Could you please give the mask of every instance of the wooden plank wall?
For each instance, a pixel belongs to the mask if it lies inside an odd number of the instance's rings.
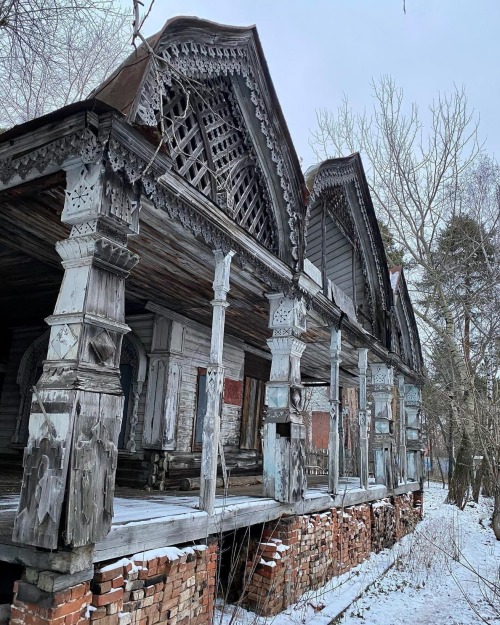
[[[205,368],[209,364],[210,342],[210,330],[185,326],[184,352],[181,358],[182,366],[182,375],[177,428],[177,441],[176,452],[191,452],[194,419],[196,408],[196,387],[199,368]],[[31,344],[47,330],[43,327],[15,329],[13,334],[0,405],[0,453],[12,453],[11,438],[15,430],[16,421],[21,399],[19,388],[16,379],[22,356]],[[243,382],[245,354],[243,350],[243,343],[229,337],[224,343],[224,353],[225,377]],[[234,447],[239,447],[241,415],[241,406],[223,404],[221,433],[223,444]],[[143,343],[146,353],[150,353],[154,315],[148,313],[127,317],[126,321],[138,339]],[[147,378],[140,397],[138,413],[139,420],[136,427],[136,448],[139,455],[143,451],[142,438],[147,387]]]
[[[326,275],[358,306],[365,302],[365,278],[363,272],[361,259],[356,254],[354,258],[355,272],[355,278],[353,286],[353,248],[351,244],[342,233],[333,219],[327,214],[326,221],[326,248],[325,252],[326,268]],[[307,258],[321,270],[322,264],[322,209],[319,202],[311,210],[307,239]],[[368,312],[365,305],[365,312]]]
[[[321,270],[322,264],[322,204],[319,202],[312,206],[307,234],[307,251],[306,256],[313,264]]]
[[[182,359],[182,376],[177,429],[177,451],[191,452],[194,420],[196,409],[196,391],[199,368],[206,368],[209,363],[210,349],[210,328],[204,329],[186,326],[184,338],[184,347]],[[244,355],[243,344],[227,338],[224,344],[224,355],[225,377],[243,382]],[[238,445],[240,436],[241,406],[235,406],[224,404],[222,412],[221,437],[224,445]]]
[[[126,316],[126,323],[130,326],[131,330],[142,343],[146,352],[149,353],[151,349],[153,322],[154,315],[150,313],[131,316]],[[135,437],[137,454],[143,451],[142,440],[144,421],[144,417],[148,379],[146,377],[139,400],[138,411],[138,422],[136,428],[136,433]],[[131,397],[129,401],[133,401]]]
[[[352,276],[353,248],[350,242],[344,236],[331,217],[327,216],[327,230],[325,255],[326,259],[326,275],[349,297],[354,301],[353,283]]]

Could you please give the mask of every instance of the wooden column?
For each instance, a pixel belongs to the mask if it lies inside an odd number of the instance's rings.
[[[422,476],[421,458],[420,421],[421,396],[420,389],[415,385],[405,385],[405,404],[407,421],[406,428],[407,450],[406,456],[407,468],[407,477],[409,481],[419,481]]]
[[[184,327],[179,323],[168,319],[160,314],[155,314],[153,325],[153,331],[151,351],[149,357],[148,385],[146,399],[143,432],[143,447],[165,451],[175,449],[176,428],[178,413],[178,404],[182,370],[180,357],[183,350]]]
[[[201,473],[199,507],[210,515],[214,514],[217,473],[217,463],[220,440],[220,415],[222,410],[224,377],[223,356],[223,351],[225,316],[226,309],[229,305],[226,300],[229,289],[230,266],[234,251],[224,254],[221,250],[214,251],[216,261],[213,287],[214,291],[212,328],[210,358],[210,363],[207,368],[206,388],[207,396],[207,407],[203,425]]]
[[[374,444],[374,468],[376,484],[384,484],[389,488],[393,488],[394,484],[394,449],[392,433],[393,425],[392,409],[393,389],[393,369],[384,363],[370,363],[372,382],[372,393],[375,405],[374,410],[375,431]]]
[[[398,383],[399,410],[400,414],[399,425],[399,456],[400,472],[402,481],[406,484],[407,478],[407,460],[406,437],[407,434],[406,429],[406,419],[405,396],[405,383],[403,375],[399,375],[397,379]]]
[[[306,312],[304,300],[286,296],[281,293],[267,296],[270,302],[270,318],[269,325],[274,335],[267,341],[272,354],[270,381],[266,385],[266,406],[263,447],[264,463],[263,479],[265,496],[272,497],[278,501],[290,503],[302,500],[306,491],[305,462],[305,428],[302,417],[302,393],[300,360],[306,345],[299,339],[306,328]]]
[[[40,380],[33,393],[29,426],[29,437],[24,457],[24,472],[18,513],[13,532],[13,541],[54,550],[63,545],[74,547],[89,545],[105,538],[111,526],[118,441],[123,409],[123,399],[119,368],[122,337],[129,330],[124,319],[125,278],[138,261],[138,257],[127,250],[127,236],[139,232],[139,191],[123,182],[123,178],[101,163],[87,164],[79,163],[67,170],[67,189],[62,221],[73,226],[69,238],[56,244],[65,271],[54,312],[46,321],[51,328],[48,352]]]
[[[341,345],[341,331],[331,327],[330,360],[330,420],[329,443],[329,492],[336,495],[338,491],[339,471],[339,410],[340,406],[339,387],[339,372]]]
[[[360,486],[368,491],[368,429],[367,406],[367,389],[366,384],[368,348],[360,348],[358,351],[359,390],[359,409],[358,413],[359,423],[360,451]]]

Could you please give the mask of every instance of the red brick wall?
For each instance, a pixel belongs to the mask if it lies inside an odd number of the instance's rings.
[[[209,625],[212,621],[216,591],[216,579],[218,546],[214,538],[208,545],[182,548],[171,547],[142,553],[97,567],[92,580],[52,594],[42,591],[33,583],[22,581],[15,583],[10,625],[153,625],[160,623],[167,625]],[[422,493],[415,493],[346,508],[334,508],[323,513],[287,517],[265,524],[260,540],[252,541],[240,587],[245,589],[241,603],[260,614],[268,617],[277,614],[299,599],[304,592],[319,588],[332,578],[346,572],[367,558],[370,553],[391,545],[414,528],[422,512]]]
[[[11,611],[10,625],[63,625],[90,624],[87,615],[87,609],[92,599],[92,594],[90,590],[90,582],[82,583],[56,593],[48,593],[41,591],[35,586],[24,581],[14,583],[14,596]]]
[[[366,504],[340,509],[334,508],[324,513],[290,517],[266,524],[261,540],[254,543],[246,563],[245,578],[241,584],[246,590],[242,599],[243,605],[263,616],[274,616],[299,599],[305,592],[319,588],[332,578],[346,572],[366,559],[372,552],[393,544],[395,540],[412,531],[419,516],[419,508],[414,508],[413,495],[394,496],[394,503],[387,499],[372,505]]]

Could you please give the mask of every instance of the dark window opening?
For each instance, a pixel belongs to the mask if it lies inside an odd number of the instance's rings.
[[[205,370],[201,370],[198,374],[197,393],[196,413],[195,418],[195,423],[193,441],[193,450],[201,450],[203,435],[203,426],[207,408],[206,378],[206,374]]]
[[[124,404],[122,418],[121,428],[118,441],[118,449],[124,449],[126,445],[126,439],[125,441],[128,419],[129,400],[131,393],[133,372],[131,364],[120,364],[120,380],[124,396]]]

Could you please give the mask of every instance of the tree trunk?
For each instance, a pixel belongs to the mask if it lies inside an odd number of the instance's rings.
[[[481,461],[481,463],[477,469],[475,475],[473,476],[472,491],[472,497],[474,502],[478,503],[483,479],[484,469],[484,461]]]
[[[447,487],[446,486],[446,482],[441,464],[439,457],[437,457],[437,461],[439,469],[441,476],[443,488]]]
[[[496,539],[500,541],[500,487],[497,483],[495,490],[494,503],[494,508],[492,518],[492,528]]]
[[[447,502],[456,505],[463,510],[468,500],[471,482],[473,461],[473,451],[470,436],[464,427],[461,443],[458,452],[451,482],[449,486],[449,490]]]

